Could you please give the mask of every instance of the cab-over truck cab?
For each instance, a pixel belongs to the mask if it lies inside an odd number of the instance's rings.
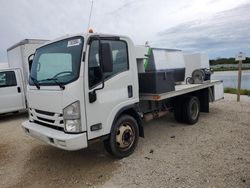
[[[23,127],[26,133],[56,147],[67,150],[79,150],[88,146],[89,141],[98,138],[104,138],[107,150],[112,150],[115,155],[122,157],[130,154],[135,148],[139,134],[143,137],[143,131],[141,127],[140,118],[136,111],[135,104],[139,103],[138,78],[135,48],[133,43],[128,37],[97,34],[87,34],[85,35],[68,36],[48,43],[37,49],[32,64],[27,94],[29,109],[29,121],[23,122]],[[114,124],[118,118],[124,126],[118,128],[114,136],[119,140],[115,143],[110,143],[110,134],[114,128]],[[123,119],[119,119],[121,114],[128,114]],[[136,131],[133,125],[129,124],[137,124]],[[118,150],[114,148],[118,146]]]

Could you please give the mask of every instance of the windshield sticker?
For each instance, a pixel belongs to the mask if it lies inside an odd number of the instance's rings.
[[[77,46],[81,44],[81,39],[76,39],[68,41],[67,47]]]

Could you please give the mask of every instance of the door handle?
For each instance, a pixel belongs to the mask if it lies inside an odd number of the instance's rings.
[[[18,87],[17,88],[18,93],[21,93],[21,89],[22,88]]]
[[[128,98],[132,98],[133,96],[133,89],[132,85],[130,85],[127,87],[128,91]]]

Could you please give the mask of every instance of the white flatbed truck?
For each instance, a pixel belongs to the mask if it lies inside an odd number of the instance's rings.
[[[158,118],[170,112],[173,112],[177,121],[188,124],[195,124],[198,120],[200,112],[209,112],[209,103],[223,98],[223,83],[220,81],[206,81],[201,84],[188,84],[180,83],[176,85],[173,91],[157,94],[143,93],[139,91],[139,85],[138,74],[143,71],[143,60],[147,58],[147,49],[142,47],[135,46],[130,38],[124,36],[110,35],[94,33],[88,33],[63,37],[47,43],[37,49],[33,60],[27,92],[27,97],[29,108],[29,120],[22,124],[23,129],[27,134],[55,147],[66,150],[77,150],[85,148],[93,141],[102,140],[107,151],[116,157],[120,158],[125,157],[133,153],[137,145],[139,137],[144,137],[144,133],[143,122]]]

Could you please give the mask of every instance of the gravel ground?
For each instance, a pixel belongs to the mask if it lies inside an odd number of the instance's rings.
[[[145,139],[140,139],[138,146],[134,154],[121,160],[114,159],[105,152],[101,143],[92,144],[88,149],[74,152],[69,152],[57,149],[44,144],[30,137],[25,136],[20,127],[21,122],[27,119],[26,114],[0,117],[0,187],[105,187],[190,187],[250,187],[250,97],[244,96],[241,103],[235,102],[237,96],[226,94],[224,100],[211,104],[210,113],[202,113],[200,117],[199,121],[196,125],[190,126],[176,123],[172,115],[150,122],[145,125]]]

